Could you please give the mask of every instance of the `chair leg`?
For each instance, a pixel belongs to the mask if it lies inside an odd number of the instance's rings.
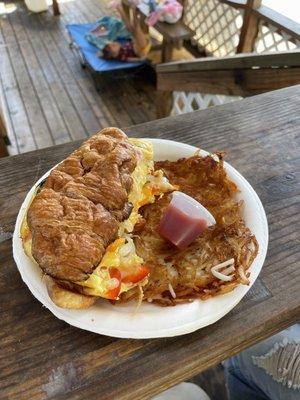
[[[162,46],[162,63],[168,62],[172,60],[172,58],[173,50],[174,46],[172,42],[168,42],[164,40]]]
[[[9,155],[8,151],[6,146],[5,139],[1,134],[0,136],[0,157],[4,157]]]
[[[53,0],[53,6],[52,4],[53,10],[53,15],[56,16],[60,15],[60,11],[58,2],[56,1],[58,0]]]
[[[7,128],[5,123],[4,116],[2,109],[0,109],[0,157],[8,156],[7,145],[10,145],[9,137],[7,135]]]

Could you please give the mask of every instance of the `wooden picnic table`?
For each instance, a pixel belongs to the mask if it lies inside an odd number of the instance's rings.
[[[17,213],[26,193],[39,177],[78,146],[78,141],[0,160],[0,258],[1,262],[0,303],[1,336],[0,341],[0,399],[54,399],[143,400],[218,363],[257,342],[297,322],[300,315],[300,250],[299,241],[300,219],[300,166],[299,133],[300,86],[294,86],[221,106],[180,116],[167,118],[124,129],[130,135],[140,137],[156,137],[180,141],[198,146],[210,151],[221,149],[227,151],[227,160],[245,176],[260,196],[268,217],[270,238],[268,254],[260,275],[253,287],[240,304],[225,317],[213,325],[184,336],[151,340],[129,340],[106,337],[74,328],[57,319],[35,299],[22,281],[12,257],[12,246],[11,239]]]

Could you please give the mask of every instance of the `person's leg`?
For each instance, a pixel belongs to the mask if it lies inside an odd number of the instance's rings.
[[[245,371],[240,369],[240,365],[238,361],[234,357],[224,362],[224,368],[225,366],[224,372],[229,399],[232,400],[270,400],[250,378],[245,372]]]
[[[122,3],[121,3],[116,7],[128,31],[132,34],[133,40],[134,49],[136,54],[138,58],[144,58],[143,50],[147,46],[149,42],[149,38],[143,30],[141,25],[141,21],[136,7],[133,4],[130,10],[132,15],[126,13]]]
[[[290,328],[281,332],[262,342],[229,359],[224,362],[226,382],[230,400],[239,400],[237,399],[254,400],[293,400],[300,399],[300,325],[295,325]]]
[[[209,396],[198,386],[196,384],[188,382],[183,382],[171,388],[152,398],[151,400],[210,400]]]
[[[133,8],[132,13],[133,11],[133,35],[135,47],[138,53],[140,49],[144,49],[147,45],[149,40],[148,40],[146,35],[142,28],[141,23],[140,17],[136,8]],[[138,54],[139,56],[143,56],[142,54]]]
[[[127,30],[133,35],[134,33],[134,26],[131,20],[130,13],[130,9],[128,10],[129,12],[127,13],[122,3],[121,3],[116,6],[117,11],[119,12],[120,16],[124,23]]]

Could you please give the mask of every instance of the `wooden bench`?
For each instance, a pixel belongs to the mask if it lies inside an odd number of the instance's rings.
[[[173,24],[158,21],[153,27],[163,36],[162,49],[162,62],[169,62],[172,58],[172,54],[174,47],[178,47],[182,44],[183,40],[187,40],[192,38],[194,36],[195,32],[183,22],[182,18],[177,23]],[[131,4],[130,0],[122,0],[123,8],[129,13],[130,8]],[[147,17],[139,10],[138,10],[144,19]],[[144,29],[148,31],[148,26],[144,23]]]

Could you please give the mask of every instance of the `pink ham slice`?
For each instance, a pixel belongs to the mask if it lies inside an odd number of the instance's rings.
[[[185,248],[199,236],[209,227],[217,223],[211,213],[203,206],[193,198],[181,192],[176,191],[172,193],[172,199],[170,203],[167,207],[159,224],[158,229],[159,234],[174,244],[181,250]]]

